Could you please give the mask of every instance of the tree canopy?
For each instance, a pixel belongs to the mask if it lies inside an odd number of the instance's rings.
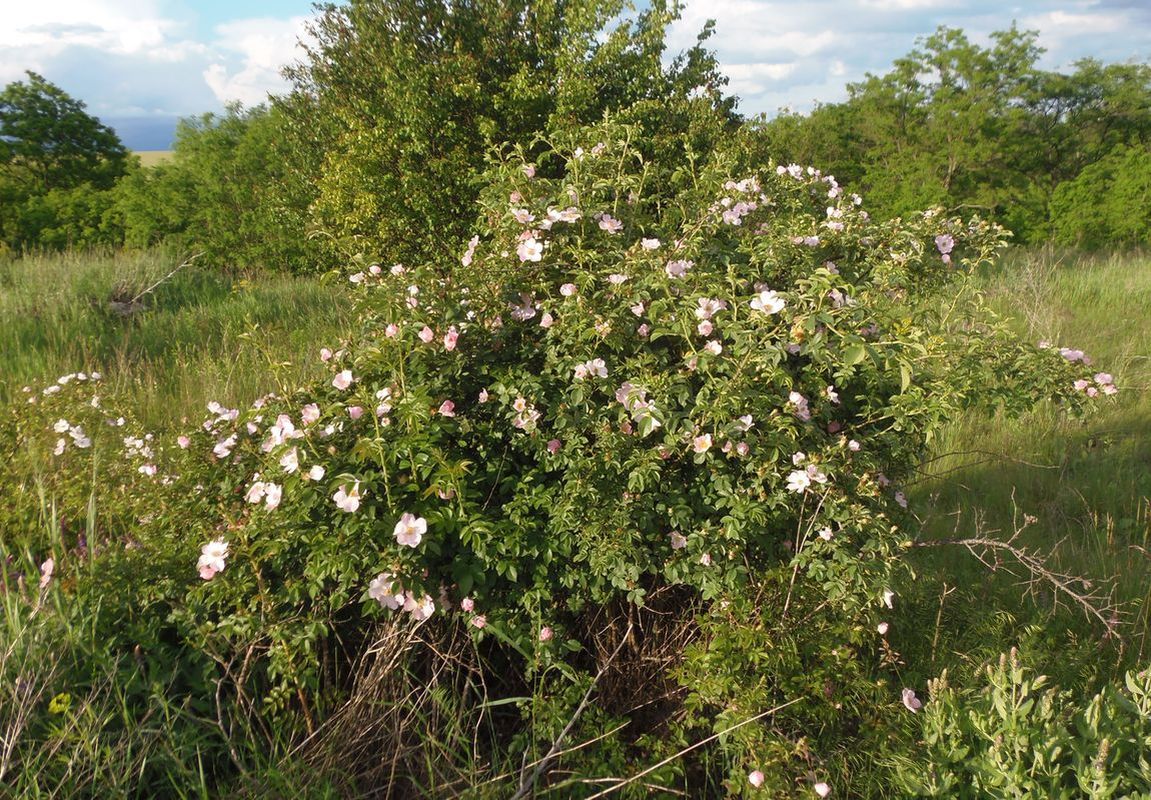
[[[45,193],[53,189],[69,188],[88,182],[99,188],[108,188],[125,172],[128,153],[114,131],[86,112],[84,103],[71,97],[60,88],[34,72],[28,71],[26,81],[11,82],[0,94],[0,159],[6,179],[16,181],[31,193]]]

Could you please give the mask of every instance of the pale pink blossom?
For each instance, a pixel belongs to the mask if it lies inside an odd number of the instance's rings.
[[[853,440],[849,440],[847,446],[850,451],[854,452],[858,452],[861,448],[860,444],[857,440],[851,439]]]
[[[548,312],[544,312],[541,318],[540,322],[540,326],[546,329],[551,327],[554,323],[554,317]]]
[[[475,235],[469,241],[468,246],[464,254],[461,258],[461,262],[462,266],[467,267],[471,265],[474,257],[475,250],[479,242],[479,236]]]
[[[332,352],[328,347],[323,347],[320,351],[320,357],[321,361],[326,362],[331,360],[333,356]]]
[[[404,610],[410,613],[415,620],[419,621],[423,621],[429,618],[435,612],[435,604],[433,600],[430,596],[425,596],[417,600],[410,592],[405,597]]]
[[[306,478],[313,481],[319,481],[325,476],[325,468],[320,465],[312,465],[306,474]]]
[[[519,243],[516,250],[518,256],[521,262],[538,262],[542,260],[543,244],[534,238],[527,238]]]
[[[889,609],[893,608],[893,599],[895,595],[894,592],[888,589],[885,589],[882,594],[882,601],[885,606]]]
[[[630,307],[631,312],[637,317],[642,316],[646,308],[644,302],[640,302],[635,304]]]
[[[333,496],[333,500],[338,508],[347,513],[352,513],[358,510],[361,501],[360,486],[360,482],[356,481],[350,492],[347,490],[346,485],[342,484]]]
[[[574,369],[574,379],[581,380],[588,377],[593,377],[606,378],[608,374],[605,361],[601,358],[595,358],[577,365]]]
[[[354,378],[351,370],[343,370],[335,376],[332,382],[332,385],[339,390],[347,390],[354,382]]]
[[[811,479],[806,470],[797,470],[791,472],[788,477],[787,488],[788,491],[801,494],[805,492],[811,485]]]
[[[1114,382],[1114,379],[1112,375],[1108,373],[1101,372],[1094,375],[1094,379],[1097,384],[1109,384]]]
[[[707,298],[698,298],[698,306],[695,310],[696,317],[701,320],[709,320],[717,313],[727,308],[726,302],[722,300]]]
[[[354,405],[347,408],[347,413],[352,420],[357,420],[361,418],[364,412],[363,406]]]
[[[672,531],[670,534],[670,543],[673,550],[682,549],[687,546],[687,539],[678,531]]]
[[[477,615],[471,619],[470,624],[474,627],[478,629],[482,629],[486,626],[487,622],[485,615]]]
[[[877,626],[877,630],[880,635],[885,636],[888,632],[890,627],[889,623],[885,622],[880,622]]]
[[[511,215],[518,223],[526,225],[535,219],[534,215],[527,209],[523,208],[514,208],[509,211]]]
[[[54,573],[55,565],[54,559],[49,556],[40,566],[40,571],[39,588],[42,590],[47,587],[52,579]]]
[[[279,484],[269,483],[266,486],[266,491],[264,499],[267,510],[273,510],[280,504],[282,497],[282,488]]]
[[[921,709],[923,704],[921,700],[917,698],[913,689],[907,688],[903,688],[901,695],[902,703],[907,709],[913,713],[917,713],[919,709]]]
[[[529,179],[533,179],[536,173],[536,169],[534,165],[530,164],[526,164],[521,167],[522,173]]]
[[[481,404],[485,404],[489,401],[490,397],[488,390],[482,389],[478,396],[478,402]]]
[[[704,552],[699,559],[699,563],[704,566],[711,566],[712,560],[710,553]]]
[[[448,417],[454,417],[455,415],[454,409],[455,405],[453,401],[449,400],[445,400],[439,407],[438,412],[441,416]]]
[[[461,609],[465,612],[471,613],[474,609],[475,605],[474,600],[470,597],[466,597],[461,600]]]
[[[298,452],[297,448],[293,447],[280,458],[279,462],[284,471],[290,474],[296,472],[299,468]]]
[[[739,442],[735,447],[736,454],[742,457],[746,457],[750,452],[750,445],[746,442]]]
[[[619,286],[623,283],[628,280],[628,276],[621,274],[617,273],[613,273],[608,276],[608,280],[611,284]]]
[[[623,223],[607,214],[603,214],[598,221],[599,228],[611,234],[619,233],[623,227]]]
[[[418,546],[427,530],[427,520],[405,511],[395,526],[394,531],[395,538],[399,544],[414,548]]]
[[[255,504],[262,501],[266,493],[266,483],[262,481],[255,481],[249,488],[245,496],[246,501],[251,504]]]
[[[749,773],[748,778],[749,783],[755,788],[761,788],[765,781],[765,776],[763,772],[757,769]]]
[[[833,538],[834,534],[830,527],[825,526],[818,531],[818,537],[825,541],[829,541]]]
[[[576,295],[578,290],[575,284],[571,283],[566,283],[561,285],[560,290],[561,295],[568,297]]]
[[[711,434],[703,434],[693,438],[692,443],[692,448],[695,453],[700,454],[705,453],[712,446],[713,442]]]
[[[834,386],[826,386],[825,393],[828,399],[834,404],[839,404],[840,400],[839,396]]]
[[[722,344],[717,340],[712,340],[705,343],[704,349],[709,353],[715,356],[721,355],[723,349]]]
[[[229,554],[229,547],[226,541],[219,539],[210,542],[202,547],[202,551],[197,563],[197,568],[202,580],[210,580],[218,573],[224,571],[226,564],[226,560]]]
[[[829,796],[832,791],[830,785],[825,782],[818,782],[813,785],[813,789],[820,798],[825,798]]]
[[[301,410],[301,419],[303,424],[308,425],[312,424],[320,418],[321,413],[318,405],[314,403],[311,403],[304,406]]]
[[[557,439],[550,439],[547,444],[547,448],[550,454],[554,455],[556,453],[561,449],[562,443]]]
[[[669,278],[680,279],[685,277],[688,272],[694,266],[694,262],[687,260],[674,260],[668,262],[665,266],[665,272]]]
[[[418,334],[418,336],[425,344],[430,343],[435,339],[435,333],[429,326],[425,325]]]
[[[777,314],[787,306],[785,302],[774,290],[762,290],[750,301],[750,307],[754,310],[760,311],[769,315]]]
[[[370,582],[368,592],[369,597],[376,600],[383,606],[396,611],[404,606],[404,594],[399,591],[392,574],[385,572],[378,575]]]
[[[218,458],[222,459],[228,457],[236,443],[236,436],[232,435],[217,442],[213,449],[213,454]]]
[[[702,336],[709,336],[713,331],[713,323],[709,320],[706,319],[698,323],[697,332]]]
[[[182,449],[187,449],[190,445],[191,441],[189,437],[185,435],[179,435],[177,438],[177,442],[178,446]]]
[[[446,351],[452,351],[456,348],[459,335],[457,328],[452,325],[443,337],[443,343]]]
[[[394,338],[398,335],[399,331],[399,327],[393,323],[389,323],[385,328],[385,336],[388,338]]]
[[[540,628],[538,637],[540,642],[547,642],[553,639],[554,633],[552,629],[546,625]]]
[[[642,248],[645,250],[652,251],[657,249],[660,247],[661,243],[658,238],[643,238],[640,243]]]

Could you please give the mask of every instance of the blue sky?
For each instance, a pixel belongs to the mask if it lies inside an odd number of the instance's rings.
[[[229,99],[252,104],[285,87],[278,68],[298,56],[297,43],[313,10],[306,0],[8,0],[0,17],[0,84],[21,78],[25,69],[34,69],[85,102],[94,114],[109,120],[138,119],[168,126],[174,117],[221,109]],[[773,112],[783,106],[806,111],[814,102],[842,100],[845,84],[872,72],[880,73],[940,24],[964,28],[977,42],[1017,20],[1022,28],[1038,30],[1047,68],[1060,68],[1088,55],[1106,61],[1151,60],[1151,0],[860,0],[688,0],[682,20],[674,26],[669,40],[674,51],[689,46],[707,18],[717,19],[717,34],[709,43],[717,52],[744,113]]]

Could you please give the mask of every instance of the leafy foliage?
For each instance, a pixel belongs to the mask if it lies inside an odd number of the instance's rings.
[[[24,247],[118,243],[122,237],[107,212],[111,204],[106,192],[128,167],[128,154],[113,131],[85,112],[85,106],[36,73],[27,72],[27,82],[12,82],[0,94],[0,248],[18,250]]]
[[[1109,685],[1085,702],[1077,702],[1069,693],[1051,685],[1044,676],[1028,674],[1014,650],[986,669],[985,686],[973,692],[950,687],[946,673],[931,683],[931,701],[924,707],[922,725],[925,749],[920,759],[899,766],[900,788],[911,796],[961,798],[1047,797],[1052,798],[1101,798],[1143,796],[1151,790],[1151,766],[1145,758],[1151,739],[1151,671],[1128,671],[1121,685]]]
[[[832,168],[847,184],[862,189],[877,213],[890,217],[938,203],[952,209],[977,209],[1010,228],[1021,241],[1036,242],[1050,238],[1054,197],[1059,187],[1124,146],[1144,150],[1151,141],[1151,69],[1145,64],[1102,64],[1089,58],[1076,63],[1072,74],[1043,71],[1037,64],[1042,51],[1036,44],[1037,34],[1012,28],[993,34],[988,48],[972,43],[962,31],[942,27],[893,65],[892,70],[850,86],[847,102],[820,106],[809,115],[786,114],[757,126],[762,152]]]

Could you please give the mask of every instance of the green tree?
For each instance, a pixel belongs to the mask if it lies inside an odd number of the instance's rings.
[[[126,244],[143,247],[166,239],[204,252],[209,260],[222,266],[243,268],[262,267],[299,271],[311,266],[304,223],[280,205],[281,191],[272,189],[297,178],[291,174],[291,162],[279,149],[282,138],[283,113],[263,106],[247,109],[236,104],[221,115],[209,113],[179,122],[172,160],[150,169],[135,169],[117,185],[117,208],[123,217]]]
[[[715,132],[734,123],[733,100],[719,93],[724,81],[712,56],[699,45],[665,65],[665,31],[680,9],[661,1],[611,27],[625,11],[624,2],[493,0],[355,0],[343,6],[328,5],[315,26],[308,62],[290,72],[296,91],[276,105],[289,117],[299,172],[313,177],[311,185],[288,185],[281,208],[311,207],[313,224],[332,234],[347,254],[371,247],[375,256],[394,260],[414,260],[467,238],[486,157],[499,145],[520,145],[539,158],[547,149],[537,135],[558,124],[597,121],[606,110],[631,109],[631,121],[645,121],[645,129],[666,135],[690,126],[698,136],[664,140],[673,144],[670,154],[651,141],[652,155],[666,160],[690,147],[708,148]]]
[[[12,82],[0,94],[0,251],[18,251],[30,247],[60,247],[120,243],[121,235],[111,207],[110,187],[129,169],[130,157],[114,132],[85,111],[85,105],[36,73],[28,72],[26,82]]]
[[[108,189],[127,168],[128,153],[114,132],[85,111],[85,105],[36,73],[27,72],[27,82],[11,82],[0,94],[0,162],[5,178],[25,187],[29,194],[90,183],[97,188]]]

